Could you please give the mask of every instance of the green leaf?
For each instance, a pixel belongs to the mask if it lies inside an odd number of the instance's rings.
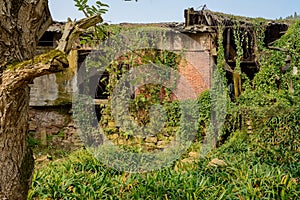
[[[104,7],[109,7],[109,5],[101,2],[99,1],[97,1],[96,4],[100,6],[101,8],[101,6]]]

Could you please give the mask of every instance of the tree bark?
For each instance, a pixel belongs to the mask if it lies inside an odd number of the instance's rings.
[[[52,23],[52,19],[48,7],[48,0],[0,0],[0,66],[1,72],[7,63],[19,62],[28,59],[32,58],[34,56],[36,47],[39,39],[43,34],[51,23]]]
[[[0,142],[0,199],[26,199],[28,190],[30,185],[30,181],[34,163],[31,150],[28,148],[27,139],[27,123],[28,119],[29,87],[26,85],[11,93],[7,93],[2,90],[0,92],[1,97],[0,98],[1,107],[0,112],[1,121]]]
[[[28,125],[29,93],[29,88],[26,82],[14,88],[12,86],[10,89],[6,88],[9,75],[4,73],[9,63],[20,62],[34,57],[36,47],[39,39],[47,28],[52,22],[47,0],[0,0],[0,81],[1,85],[0,92],[0,181],[0,199],[27,199],[27,195],[30,185],[34,162],[31,150],[29,149],[27,140],[28,134]],[[14,80],[17,74],[13,75],[10,80]]]
[[[58,49],[42,55],[34,57],[37,44],[39,39],[52,22],[51,16],[48,7],[48,0],[0,0],[0,105],[0,199],[18,200],[27,199],[28,191],[31,184],[31,180],[34,164],[32,153],[28,146],[28,120],[29,98],[29,88],[28,84],[36,77],[43,75],[57,72],[63,70],[68,64],[65,56],[71,49],[72,40],[82,32],[82,29],[102,21],[101,16],[94,16],[89,20],[83,20],[76,22],[69,22],[68,29],[63,35],[63,39]]]
[[[31,150],[29,149],[27,140],[28,136],[28,120],[29,98],[29,90],[28,83],[34,78],[43,75],[61,71],[68,66],[67,61],[63,52],[56,50],[35,58],[36,62],[30,61],[26,61],[14,66],[17,69],[7,69],[3,72],[2,77],[3,82],[0,89],[0,100],[1,104],[0,111],[1,122],[0,139],[0,199],[27,199],[27,193],[29,189],[34,163]],[[47,60],[44,64],[41,60]]]

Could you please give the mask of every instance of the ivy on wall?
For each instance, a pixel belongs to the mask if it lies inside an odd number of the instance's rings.
[[[285,119],[290,119],[298,113],[297,108],[299,103],[300,87],[300,74],[299,70],[300,62],[300,21],[295,21],[290,27],[286,34],[273,44],[275,46],[287,49],[287,52],[278,51],[267,49],[264,43],[266,24],[265,20],[256,19],[253,23],[253,32],[254,38],[250,39],[253,44],[255,56],[260,69],[251,82],[242,72],[241,67],[241,63],[244,53],[244,49],[243,45],[252,46],[249,42],[248,33],[238,25],[233,26],[233,32],[236,49],[236,64],[234,69],[233,78],[235,93],[235,102],[230,102],[227,85],[226,74],[224,69],[226,64],[224,52],[223,39],[223,35],[224,27],[218,27],[218,40],[217,65],[213,67],[214,69],[212,85],[210,91],[205,91],[199,96],[198,101],[200,112],[198,120],[199,126],[198,134],[200,139],[206,134],[217,135],[219,140],[224,140],[234,132],[239,129],[246,129],[252,125],[254,133],[261,133],[261,130],[267,130],[269,135],[273,131],[278,135],[290,127],[297,127],[295,119],[288,122]],[[158,85],[148,84],[139,90],[139,93],[131,100],[130,105],[131,117],[141,125],[146,125],[150,119],[147,113],[153,104],[161,104],[167,109],[168,127],[175,127],[179,125],[181,115],[179,106],[177,101],[171,102],[171,91]],[[133,67],[153,62],[159,64],[170,66],[176,70],[179,65],[180,60],[180,56],[166,51],[147,51],[142,50],[130,52],[108,66],[107,70],[110,75],[107,87],[110,95],[121,76],[126,73]],[[138,32],[136,35],[138,39],[138,45],[145,42],[145,36]],[[291,58],[290,67],[283,72],[282,67],[286,65],[286,60],[288,54]],[[119,32],[117,27],[108,30],[107,33]],[[110,109],[104,109],[103,111],[110,115]],[[292,114],[283,115],[283,112],[290,112]],[[277,119],[275,115],[285,116]],[[160,92],[164,94],[162,99]],[[288,126],[284,126],[286,122]]]
[[[263,33],[265,29],[264,26],[260,26],[255,29],[256,52],[260,69],[251,82],[248,82],[248,86],[242,88],[244,90],[237,100],[237,104],[232,107],[229,112],[231,116],[235,115],[232,113],[240,113],[236,117],[230,118],[231,122],[227,120],[227,127],[240,121],[240,126],[236,126],[231,131],[238,129],[245,129],[249,126],[253,127],[254,133],[259,134],[264,130],[268,134],[272,134],[276,133],[277,140],[283,139],[285,137],[292,139],[288,142],[293,142],[298,145],[300,143],[286,134],[291,131],[292,131],[294,135],[293,137],[298,137],[298,132],[293,131],[287,127],[298,127],[296,121],[292,120],[295,112],[298,113],[299,103],[299,72],[297,72],[299,67],[300,43],[300,22],[297,21],[292,23],[286,34],[274,43],[273,46],[286,50],[288,52],[268,49],[263,42],[264,38]],[[283,67],[287,66],[287,57],[291,56],[291,62],[289,67],[284,72]],[[247,120],[251,122],[251,125],[246,124]]]

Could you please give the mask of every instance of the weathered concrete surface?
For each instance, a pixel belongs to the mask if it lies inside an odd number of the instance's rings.
[[[58,85],[56,82],[56,75],[54,74],[50,74],[52,75],[47,75],[34,79],[34,83],[30,85],[31,90],[30,93],[30,105],[33,106],[44,106],[49,105],[49,103],[53,102],[58,99]]]
[[[42,76],[34,79],[33,84],[30,84],[30,106],[54,106],[68,104],[72,103],[72,93],[76,87],[76,78],[75,74],[77,69],[77,51],[72,51],[68,57],[69,64],[69,68],[64,71],[59,73]]]

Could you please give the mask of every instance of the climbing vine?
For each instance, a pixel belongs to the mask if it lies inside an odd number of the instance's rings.
[[[284,137],[288,137],[287,132],[288,127],[297,126],[292,118],[293,113],[298,113],[299,95],[299,72],[297,72],[299,64],[298,60],[300,53],[300,44],[299,39],[300,23],[296,21],[295,23],[291,24],[287,32],[278,40],[272,44],[279,49],[286,49],[286,51],[275,50],[266,48],[263,42],[265,26],[257,26],[255,30],[256,36],[256,44],[259,51],[257,51],[260,65],[260,69],[252,81],[252,87],[247,88],[238,99],[239,106],[239,110],[247,110],[248,116],[251,120],[255,130],[265,130],[267,134],[277,133],[277,139],[283,139]],[[287,58],[292,54],[290,66],[287,63]],[[290,141],[296,142],[292,138]],[[288,118],[291,121],[287,121]]]
[[[299,101],[300,87],[300,79],[298,70],[300,65],[300,22],[296,21],[282,38],[273,45],[280,47],[287,48],[287,52],[276,51],[267,49],[264,43],[266,27],[265,21],[257,19],[253,24],[253,32],[254,38],[251,38],[251,44],[249,44],[248,32],[237,24],[233,26],[233,33],[236,51],[235,67],[233,71],[233,79],[236,97],[235,102],[230,102],[228,94],[227,82],[225,68],[226,63],[225,58],[223,42],[223,35],[224,27],[218,27],[218,36],[217,65],[213,66],[214,70],[212,77],[213,80],[210,91],[204,92],[198,99],[199,104],[204,105],[200,111],[199,120],[200,127],[199,131],[201,135],[210,133],[214,136],[222,137],[226,134],[233,132],[237,129],[245,128],[247,126],[258,126],[252,129],[257,130],[263,126],[268,126],[268,134],[275,128],[278,135],[283,125],[271,121],[276,113],[280,114],[284,111],[294,111],[296,106]],[[127,53],[118,57],[112,62],[108,63],[107,71],[109,74],[109,83],[106,88],[111,95],[113,90],[123,74],[126,74],[131,69],[146,64],[157,64],[165,65],[177,70],[181,59],[180,55],[165,51],[153,50],[151,51],[139,48],[148,42],[143,30],[135,32],[131,39],[137,40],[131,48],[140,50],[132,50],[128,49]],[[181,116],[178,102],[174,101],[171,104],[172,94],[171,90],[154,84],[148,84],[143,86],[130,102],[129,108],[133,119],[138,121],[139,125],[146,125],[150,120],[148,113],[153,104],[159,104],[165,106],[168,114],[168,126],[173,127],[177,127]],[[244,48],[246,42],[246,48],[254,46],[254,53],[260,69],[251,81],[242,73],[241,66],[241,61],[244,55]],[[291,65],[283,74],[282,67],[286,64],[285,59],[288,53],[291,57]],[[115,51],[120,48],[119,43],[112,41],[111,45]],[[245,81],[242,88],[241,76]],[[279,118],[280,123],[285,122],[283,118]],[[290,124],[289,127],[296,127],[295,124]],[[291,94],[291,86],[295,92]],[[162,35],[163,41],[167,35]],[[129,94],[125,91],[124,91],[124,96]],[[108,108],[106,112],[112,112]],[[103,60],[108,59],[103,56]],[[225,128],[222,127],[225,122]]]
[[[266,27],[266,20],[262,19],[257,19],[253,22],[254,28],[253,26],[254,30],[254,52],[258,65],[261,65],[263,61],[263,57],[262,53],[266,48],[264,43]]]
[[[286,49],[286,51],[281,51],[268,49],[264,43],[266,26],[265,25],[265,20],[261,20],[257,19],[254,24],[254,43],[256,59],[260,69],[251,81],[243,74],[240,75],[246,81],[243,85],[243,91],[236,101],[231,103],[227,112],[227,117],[225,122],[225,126],[223,131],[224,139],[233,132],[238,129],[242,129],[246,130],[251,126],[251,132],[257,133],[261,130],[268,130],[268,134],[272,134],[272,130],[276,132],[277,137],[284,139],[280,134],[287,136],[287,131],[282,130],[290,130],[289,127],[298,127],[294,120],[287,121],[286,119],[292,119],[292,113],[298,113],[299,95],[299,71],[298,73],[300,54],[300,21],[293,22],[285,35],[271,45],[281,49]],[[234,26],[234,36],[237,53],[236,64],[234,72],[241,73],[240,62],[244,52],[243,45],[247,40],[247,35],[239,26]],[[219,46],[218,63],[222,63],[223,56],[222,49]],[[294,137],[290,141],[296,142]],[[289,66],[289,58],[290,55],[291,61]],[[284,117],[274,117],[281,116],[288,115]]]
[[[225,72],[224,68],[225,62],[225,52],[223,44],[223,37],[224,27],[220,26],[218,28],[218,35],[217,40],[218,38],[217,44],[218,42],[217,59],[217,66],[219,74],[223,77],[222,80],[223,84],[226,84]]]
[[[233,29],[235,45],[236,45],[236,50],[237,56],[235,60],[236,63],[234,71],[240,75],[241,73],[241,60],[243,57],[244,52],[243,47],[243,43],[245,39],[245,34],[247,34],[247,32],[242,33],[241,27],[236,24],[235,24]]]
[[[157,78],[151,71],[143,71],[143,77],[133,78],[130,83],[122,78],[131,74],[133,69],[137,71],[147,65],[171,67],[174,71],[178,70],[179,65],[184,68],[184,62],[181,55],[185,52],[175,53],[163,50],[158,50],[154,45],[157,43],[156,38],[160,38],[160,42],[166,43],[166,30],[162,31],[156,29],[146,30],[142,28],[136,28],[132,30],[129,28],[120,32],[120,34],[112,35],[108,40],[109,46],[103,50],[106,52],[97,59],[98,64],[91,62],[91,66],[105,66],[105,70],[109,75],[108,79],[102,80],[107,82],[106,87],[109,96],[108,98],[109,102],[123,101],[128,103],[126,108],[122,108],[126,112],[114,112],[110,106],[105,106],[101,112],[102,117],[100,123],[106,134],[111,135],[116,133],[130,139],[133,134],[130,129],[119,129],[114,127],[122,127],[122,125],[115,123],[116,119],[125,116],[140,127],[146,127],[152,120],[150,114],[154,105],[159,105],[166,111],[166,122],[165,126],[161,131],[165,134],[170,135],[175,134],[176,129],[172,129],[180,126],[181,115],[180,106],[172,91],[176,86],[178,75],[172,74],[162,70]],[[159,82],[165,79],[169,79],[168,87],[163,87],[159,84],[142,84],[142,86],[134,86],[144,82],[141,79],[149,80],[149,76],[155,82]],[[124,47],[122,40],[126,42],[129,38],[132,43]],[[149,43],[149,34],[157,35],[151,39],[151,43]],[[118,94],[114,94],[115,90],[120,87],[122,88]],[[119,106],[122,104],[114,103],[115,106]],[[123,52],[122,56],[117,52]],[[154,119],[155,123],[160,120]],[[156,37],[159,33],[161,37]],[[155,136],[157,133],[153,133]]]
[[[210,123],[206,137],[208,141],[212,141],[213,142],[210,147],[211,148],[216,145],[217,139],[222,136],[223,125],[225,120],[224,116],[226,116],[227,108],[229,100],[227,85],[226,75],[224,67],[225,67],[225,59],[223,43],[223,35],[224,27],[220,26],[218,29],[218,41],[217,62],[217,66],[213,73],[211,91],[210,90],[211,104],[211,116]]]

